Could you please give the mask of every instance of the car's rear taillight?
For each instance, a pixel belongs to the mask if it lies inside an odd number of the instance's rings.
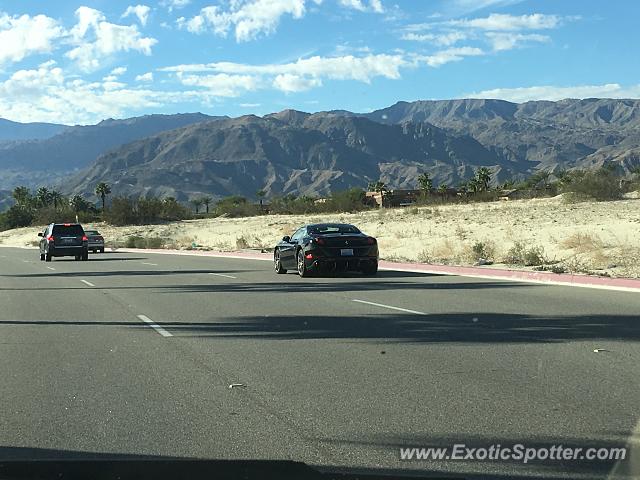
[[[376,239],[372,237],[368,237],[367,239],[367,243],[370,245],[372,245],[376,243]]]
[[[53,242],[54,241],[54,237],[51,235],[45,238],[47,239],[45,240]]]
[[[64,223],[63,225],[66,227],[70,227],[72,225],[69,223]]]
[[[83,235],[82,240],[83,241],[88,241],[88,237],[85,235]]]
[[[306,253],[305,258],[311,260],[309,259],[313,259],[313,255],[310,253],[308,254],[307,255]]]

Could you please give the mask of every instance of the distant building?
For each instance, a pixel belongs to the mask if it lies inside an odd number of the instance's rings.
[[[420,190],[409,190],[405,189],[401,190],[397,189],[398,190],[390,190],[382,194],[378,192],[366,192],[365,197],[368,204],[380,207],[399,207],[412,205],[416,202],[421,192]]]

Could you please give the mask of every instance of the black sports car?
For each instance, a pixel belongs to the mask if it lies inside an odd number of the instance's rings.
[[[276,273],[285,274],[289,269],[296,270],[301,277],[307,276],[314,272],[325,273],[343,271],[359,271],[369,275],[376,275],[378,268],[378,248],[376,239],[363,233],[355,226],[348,224],[339,224],[328,223],[304,225],[291,236],[285,236],[274,249],[274,266]]]

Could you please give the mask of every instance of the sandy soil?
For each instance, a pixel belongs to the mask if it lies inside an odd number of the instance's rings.
[[[561,196],[555,198],[400,209],[385,209],[354,214],[322,215],[279,215],[245,218],[214,218],[145,226],[116,227],[100,224],[95,225],[106,238],[108,248],[122,247],[129,236],[158,237],[164,239],[166,248],[200,248],[228,251],[251,248],[271,249],[284,234],[291,234],[300,224],[327,221],[354,223],[365,232],[378,238],[382,259],[465,265],[475,264],[480,256],[499,265],[514,256],[513,247],[520,241],[522,250],[535,251],[546,265],[554,265],[570,272],[587,272],[624,277],[640,278],[640,199],[634,198],[612,202],[567,203]],[[37,227],[0,232],[0,245],[25,246],[37,244]]]

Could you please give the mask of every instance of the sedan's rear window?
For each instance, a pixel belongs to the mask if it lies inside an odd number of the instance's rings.
[[[342,234],[343,233],[355,234],[361,232],[358,228],[352,225],[329,224],[325,225],[317,225],[308,227],[309,234],[317,234],[338,233]]]
[[[93,236],[98,235],[100,235],[98,231],[96,230],[85,230],[85,234],[89,236],[89,235]]]
[[[54,225],[53,230],[53,235],[72,236],[80,236],[84,235],[84,231],[80,225],[71,225],[67,226],[63,225]]]

